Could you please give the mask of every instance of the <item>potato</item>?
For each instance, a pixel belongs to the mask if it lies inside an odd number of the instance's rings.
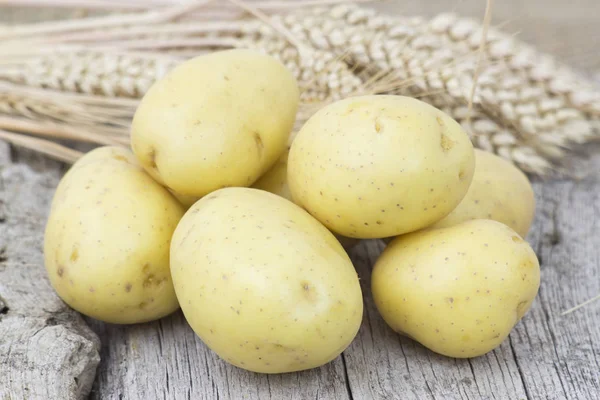
[[[504,224],[490,220],[471,220],[451,227],[421,231],[398,237],[386,248],[376,263],[372,276],[372,291],[377,308],[387,323],[396,331],[414,339],[433,351],[448,356],[461,358],[480,356],[496,348],[508,335],[513,327],[529,309],[538,291],[540,280],[539,263],[533,250],[518,234]]]
[[[287,164],[289,152],[289,148],[280,158],[273,167],[262,176],[253,186],[255,188],[267,191],[291,201],[293,201],[287,180]],[[346,250],[349,250],[358,244],[359,240],[335,234],[334,235]]]
[[[167,190],[154,181],[137,163],[132,153],[125,149],[114,147],[102,147],[82,156],[62,179],[55,193],[45,231],[44,244],[45,265],[52,285],[58,294],[69,306],[86,315],[106,322],[122,324],[135,323],[158,319],[179,308],[170,276],[169,253],[171,236],[184,212],[183,208]]]
[[[287,180],[287,165],[289,153],[289,149],[284,152],[284,153],[272,167],[272,168],[257,180],[252,187],[270,192],[282,197],[288,200],[293,201]]]
[[[474,176],[468,192],[461,202],[448,216],[436,223],[434,227],[448,227],[472,219],[491,219],[506,224],[514,230],[522,237],[526,237],[533,219],[535,210],[535,199],[533,190],[527,176],[511,163],[498,156],[482,150],[475,150],[475,158],[476,162]]]
[[[354,338],[361,323],[363,306],[358,278],[349,258],[333,235],[305,211],[287,200],[265,191],[249,188],[226,188],[214,192],[200,200],[189,209],[176,229],[171,246],[172,275],[176,292],[186,319],[201,339],[223,359],[241,368],[261,373],[281,373],[307,369],[323,365],[338,356]]]
[[[342,235],[357,238],[384,238],[409,232],[431,225],[449,214],[460,202],[466,193],[472,178],[474,166],[473,148],[469,139],[458,123],[439,110],[419,100],[402,96],[382,95],[347,98],[327,106],[311,117],[301,129],[292,145],[288,163],[288,180],[293,199],[331,230]]]
[[[201,197],[219,188],[230,186],[250,186],[259,176],[270,168],[285,150],[288,137],[294,123],[299,100],[299,91],[293,75],[276,59],[251,50],[238,49],[211,53],[183,62],[150,88],[141,101],[132,121],[131,142],[134,153],[142,165],[157,181],[183,196]]]
[[[195,202],[199,200],[199,198],[198,197],[183,195],[180,194],[171,190],[169,190],[171,194],[175,197],[184,208],[186,210],[190,208]]]

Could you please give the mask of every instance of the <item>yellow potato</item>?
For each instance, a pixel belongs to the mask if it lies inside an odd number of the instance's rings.
[[[539,263],[533,250],[518,234],[504,224],[490,220],[472,220],[447,228],[425,230],[398,237],[385,249],[374,268],[372,276],[372,291],[377,308],[387,323],[396,331],[414,339],[433,351],[448,356],[461,358],[480,356],[496,348],[508,335],[514,326],[529,309],[538,291],[540,280]]]
[[[398,235],[423,228],[436,222],[451,212],[459,203],[466,193],[472,178],[474,166],[473,148],[469,139],[458,123],[436,108],[413,98],[383,95],[348,98],[324,107],[307,121],[293,142],[288,161],[288,183],[295,201],[333,231],[341,235],[358,238],[380,238]]]
[[[270,192],[282,197],[288,200],[293,201],[287,181],[287,165],[289,153],[289,149],[284,152],[284,153],[272,167],[272,168],[263,175],[260,179],[256,181],[252,187]]]
[[[236,366],[256,372],[277,373],[296,371],[320,366],[334,359],[347,347],[355,336],[361,323],[363,303],[357,275],[349,258],[333,235],[305,211],[289,201],[265,191],[248,188],[227,188],[216,191],[200,200],[189,209],[176,229],[171,246],[172,274],[176,292],[186,319],[202,340],[221,357]]]
[[[171,236],[183,213],[183,208],[167,190],[154,181],[137,163],[130,151],[114,147],[103,147],[84,155],[61,180],[54,197],[44,237],[45,265],[52,285],[58,294],[69,306],[86,315],[103,321],[122,324],[143,322],[160,318],[176,310],[178,305],[169,272],[169,253]]]
[[[189,209],[195,202],[199,200],[199,198],[198,197],[183,195],[180,194],[171,190],[169,190],[170,192],[179,202],[183,206],[185,210]]]
[[[482,150],[475,150],[476,163],[474,176],[470,187],[466,195],[458,206],[446,217],[434,225],[435,228],[452,226],[471,219],[491,219],[505,224],[512,228],[523,238],[527,235],[533,219],[535,210],[535,199],[533,190],[527,176],[511,163],[498,156]]]
[[[262,176],[253,186],[255,188],[267,191],[273,193],[290,201],[293,201],[287,180],[287,164],[289,152],[289,148],[280,158],[273,167]],[[360,242],[356,239],[334,234],[338,240],[347,251]]]
[[[238,49],[211,53],[183,62],[150,88],[141,101],[132,123],[131,142],[134,153],[142,165],[157,181],[183,196],[201,197],[219,188],[230,186],[250,186],[259,176],[270,168],[285,150],[288,137],[294,123],[299,100],[299,89],[291,73],[276,59],[251,50]]]

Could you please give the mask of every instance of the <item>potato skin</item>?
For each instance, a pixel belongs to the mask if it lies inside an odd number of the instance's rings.
[[[293,202],[287,179],[287,165],[289,153],[289,148],[280,158],[273,167],[262,176],[252,187],[270,192]],[[335,234],[334,235],[346,250],[350,250],[359,243],[359,240]]]
[[[301,129],[293,142],[288,161],[288,182],[294,200],[334,232],[354,238],[380,238],[394,236],[423,228],[436,222],[452,211],[465,195],[473,176],[474,158],[472,143],[458,123],[439,110],[419,100],[401,96],[381,95],[348,98],[326,106],[311,117]]]
[[[219,188],[229,186],[249,186],[276,161],[285,149],[288,137],[294,123],[299,100],[299,91],[294,77],[279,61],[256,51],[238,49],[209,53],[182,63],[153,85],[142,99],[132,121],[131,142],[134,153],[144,168],[158,181],[182,196],[201,197]]]
[[[490,220],[472,220],[447,228],[425,230],[397,237],[388,245],[375,265],[372,276],[372,290],[376,306],[385,321],[396,331],[414,339],[433,351],[447,356],[461,358],[480,356],[496,348],[508,335],[513,327],[529,309],[538,291],[540,280],[539,263],[533,250],[518,234],[504,224]]]
[[[525,238],[533,220],[536,206],[534,192],[526,175],[515,166],[506,160],[489,152],[476,149],[475,154],[476,163],[473,180],[466,195],[458,206],[445,218],[433,225],[434,228],[449,227],[468,220],[477,219],[491,219],[506,224],[518,233],[521,237]]]
[[[289,154],[289,147],[272,167],[253,184],[252,187],[270,192],[291,201],[293,200],[287,180],[287,166]]]
[[[58,294],[69,306],[86,315],[109,323],[126,324],[143,322],[158,319],[179,309],[169,272],[169,253],[171,236],[183,213],[183,208],[167,190],[154,181],[139,165],[130,151],[115,147],[101,147],[87,154],[77,161],[60,182],[54,197],[44,236],[44,248],[45,266],[52,285]]]
[[[354,338],[361,323],[363,303],[357,275],[348,256],[331,233],[306,212],[291,202],[265,191],[248,188],[226,188],[214,192],[200,200],[190,208],[175,231],[171,247],[172,274],[176,292],[186,319],[201,339],[224,360],[241,368],[261,373],[278,373],[302,370],[323,365],[338,356]]]

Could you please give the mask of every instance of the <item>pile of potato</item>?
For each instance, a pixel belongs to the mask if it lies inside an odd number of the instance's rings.
[[[389,243],[373,269],[371,291],[381,316],[396,331],[414,339],[434,351],[452,357],[474,357],[496,348],[530,307],[540,285],[539,263],[525,240],[536,206],[527,177],[507,162],[491,154],[475,150],[461,126],[441,111],[416,99],[390,95],[351,97],[325,106],[306,122],[288,146],[298,107],[299,89],[289,70],[273,58],[248,50],[232,50],[203,55],[183,63],[154,85],[143,98],[132,123],[131,150],[104,146],[83,156],[62,179],[55,194],[45,234],[45,263],[53,288],[66,303],[83,314],[109,323],[130,324],[160,319],[181,307],[187,321],[207,346],[233,365],[256,372],[279,373],[318,367],[337,357],[355,338],[363,317],[363,300],[359,279],[345,248],[350,248],[358,239],[389,238]]]

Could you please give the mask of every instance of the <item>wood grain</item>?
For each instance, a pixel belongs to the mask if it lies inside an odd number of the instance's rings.
[[[99,360],[99,342],[97,337],[88,327],[79,314],[68,308],[56,295],[49,284],[43,267],[42,242],[45,220],[50,200],[61,174],[60,165],[37,156],[28,157],[26,153],[21,153],[21,157],[4,143],[0,141],[0,399],[67,399],[82,398],[90,391]],[[18,163],[19,159],[30,161],[25,163]],[[33,170],[30,165],[37,166]]]
[[[542,285],[532,309],[499,348],[484,356],[468,360],[451,359],[434,354],[413,341],[395,334],[376,312],[369,289],[370,271],[383,246],[379,241],[363,242],[350,253],[359,273],[365,299],[365,313],[358,337],[342,355],[328,365],[310,371],[281,375],[260,375],[240,370],[223,362],[198,339],[179,312],[158,322],[129,326],[117,326],[86,319],[92,332],[78,315],[66,307],[52,292],[43,269],[41,248],[43,227],[53,190],[64,169],[58,163],[0,144],[0,399],[72,399],[85,397],[98,361],[98,337],[101,342],[100,361],[90,398],[95,399],[443,399],[600,399],[600,301],[563,317],[560,312],[600,293],[600,158],[597,148],[591,166],[597,172],[583,181],[534,182],[539,211],[528,240],[536,250],[542,265]],[[519,31],[522,38],[583,70],[600,71],[600,26],[597,22],[598,0],[528,0],[495,1],[494,22],[510,21],[506,30]],[[479,18],[483,12],[483,0],[456,1],[430,0],[426,2],[386,2],[375,6],[390,12],[428,16],[450,9]],[[46,13],[0,9],[0,21],[52,18],[65,14],[53,11]]]
[[[101,366],[92,399],[119,398],[218,399],[309,399],[597,399],[600,394],[600,303],[563,317],[559,316],[565,309],[600,293],[600,259],[598,233],[600,217],[600,176],[594,175],[580,182],[564,181],[534,183],[538,205],[538,212],[529,240],[542,261],[542,281],[540,293],[531,310],[499,348],[484,356],[468,360],[453,359],[434,354],[417,343],[394,333],[376,312],[370,291],[370,271],[383,247],[381,241],[365,241],[350,252],[360,276],[365,302],[365,314],[358,336],[346,351],[332,363],[321,368],[306,372],[272,376],[256,374],[240,370],[221,361],[196,338],[180,313],[158,322],[135,327],[116,327],[89,320],[104,345],[101,353],[105,369]],[[600,155],[596,157],[593,165],[600,167]]]

